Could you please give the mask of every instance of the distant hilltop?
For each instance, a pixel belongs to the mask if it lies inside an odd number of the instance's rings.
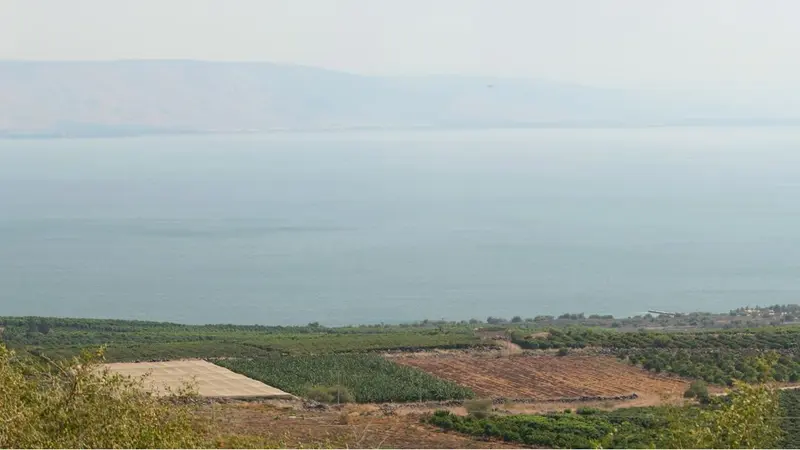
[[[176,60],[138,60],[85,62],[0,61],[0,137],[110,136],[167,133],[256,132],[276,130],[297,130],[401,128],[484,128],[495,127],[683,125],[755,124],[759,125],[798,124],[800,115],[786,109],[760,109],[741,101],[729,103],[695,95],[595,88],[547,81],[461,76],[384,77],[352,74],[317,68],[266,63],[209,62]]]

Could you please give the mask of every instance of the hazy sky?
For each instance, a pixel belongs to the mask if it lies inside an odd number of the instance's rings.
[[[800,78],[800,0],[317,0],[0,0],[0,59],[88,59],[181,58],[219,60],[255,60],[299,63],[364,73],[401,74],[455,73],[546,78],[610,86],[749,86],[796,87]]]

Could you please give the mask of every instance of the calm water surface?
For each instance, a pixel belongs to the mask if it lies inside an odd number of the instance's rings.
[[[745,305],[800,302],[800,128],[738,129],[665,128],[630,130],[532,130],[461,132],[381,132],[74,140],[0,141],[0,315],[42,315],[164,320],[190,323],[297,324],[318,321],[327,324],[394,322],[424,319],[551,314],[565,312],[634,314],[651,308],[682,311],[723,310]]]

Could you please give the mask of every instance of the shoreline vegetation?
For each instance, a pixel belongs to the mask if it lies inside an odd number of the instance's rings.
[[[676,330],[684,328],[732,328],[768,326],[791,324],[800,324],[800,305],[791,304],[740,307],[726,312],[690,312],[649,310],[647,313],[621,317],[609,314],[587,313],[565,313],[558,315],[519,315],[511,317],[489,316],[484,319],[475,318],[456,320],[439,320],[425,319],[412,322],[364,324],[353,324],[338,326],[326,326],[317,322],[311,322],[305,325],[272,325],[216,323],[197,324],[151,320],[88,317],[60,317],[31,315],[27,316],[0,316],[0,326],[8,322],[33,321],[60,323],[78,322],[114,325],[133,325],[167,327],[216,328],[234,328],[246,330],[349,330],[369,328],[406,328],[451,325],[492,325],[517,324],[543,326],[571,326],[575,325],[595,327],[628,328],[667,328]]]
[[[425,321],[399,325],[367,325],[329,328],[313,322],[304,326],[198,325],[122,320],[32,317],[0,317],[3,376],[7,377],[17,412],[7,420],[24,420],[28,392],[53,392],[57,405],[42,396],[29,407],[71,415],[88,408],[110,417],[120,413],[124,423],[135,424],[139,417],[170,414],[172,406],[141,395],[134,384],[70,369],[103,362],[134,362],[200,358],[300,397],[294,406],[254,403],[224,404],[211,416],[224,421],[226,431],[244,413],[241,424],[279,423],[301,434],[288,441],[263,435],[258,427],[219,438],[204,419],[208,406],[185,406],[190,392],[169,398],[180,415],[174,436],[161,435],[147,424],[149,436],[82,436],[78,432],[84,424],[76,419],[66,435],[51,423],[56,417],[23,423],[35,438],[13,442],[91,447],[93,442],[124,447],[145,441],[150,447],[169,446],[168,442],[191,442],[196,446],[363,446],[363,440],[320,441],[313,434],[313,424],[297,425],[297,414],[318,414],[317,420],[334,420],[331,426],[352,427],[354,423],[386,423],[390,427],[413,424],[430,438],[474,439],[476,444],[485,443],[555,447],[635,448],[654,445],[704,449],[725,446],[795,447],[800,440],[800,421],[795,419],[800,389],[782,390],[800,383],[800,327],[794,324],[800,313],[799,305],[775,305],[764,307],[742,307],[725,313],[649,314],[625,318],[577,313],[548,316],[474,319],[467,321]],[[611,382],[597,383],[610,370],[616,378],[633,377],[642,396],[658,396],[644,387],[644,379],[654,386],[671,386],[671,400],[641,402],[640,396],[626,392],[617,399],[590,396],[591,390],[612,388]],[[569,392],[584,392],[577,403],[548,400],[557,410],[536,409],[548,391],[567,399]],[[135,400],[133,407],[100,403],[99,399],[108,394]],[[695,423],[730,429],[730,434],[699,433]],[[513,387],[538,390],[539,399],[512,396]],[[75,393],[83,382],[97,387],[86,400]],[[527,381],[517,381],[527,367],[538,367]],[[459,369],[458,361],[472,361],[471,369]],[[574,368],[573,378],[563,379],[565,368]],[[94,414],[79,414],[80,420],[93,421]],[[759,421],[759,433],[752,433],[752,421]],[[405,414],[393,412],[403,406]]]
[[[491,350],[503,354],[526,352],[548,352],[563,357],[574,353],[610,356],[652,372],[696,379],[719,385],[731,385],[735,380],[793,382],[800,381],[800,356],[793,351],[800,346],[800,326],[795,324],[800,312],[799,305],[774,305],[765,307],[742,307],[725,313],[649,314],[625,318],[581,313],[567,313],[555,316],[472,319],[468,321],[422,321],[408,324],[325,327],[316,322],[301,326],[219,325],[186,325],[171,323],[101,319],[29,317],[0,317],[0,341],[10,349],[54,358],[73,357],[88,349],[107,346],[105,357],[108,362],[156,361],[193,358],[215,360],[360,354],[422,352],[463,352]],[[766,373],[757,362],[767,354],[773,367]]]

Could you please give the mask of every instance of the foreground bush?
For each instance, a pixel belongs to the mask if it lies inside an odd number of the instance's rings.
[[[480,417],[472,416],[460,417],[445,411],[438,411],[427,419],[428,423],[438,426],[443,429],[456,431],[478,437],[499,439],[537,447],[552,448],[638,448],[649,447],[657,438],[658,430],[665,428],[665,422],[658,419],[658,415],[642,409],[641,413],[628,418],[624,413],[604,414],[585,416],[562,413],[543,415],[519,415]]]
[[[764,385],[757,386],[737,383],[728,396],[711,399],[710,404],[702,407],[695,406],[622,409],[610,412],[587,409],[578,410],[578,414],[558,413],[543,415],[475,416],[460,417],[446,411],[439,411],[424,420],[433,425],[478,437],[500,439],[539,447],[554,448],[778,448],[782,445],[795,443],[793,434],[791,442],[781,428],[786,422],[781,420],[782,412],[778,392],[774,388]]]
[[[785,432],[782,428],[782,418],[785,414],[782,406],[779,390],[767,385],[752,385],[735,381],[734,388],[724,397],[711,399],[711,405],[703,408],[692,408],[687,410],[672,409],[668,415],[671,427],[663,436],[670,447],[679,448],[779,448],[785,441]]]
[[[181,392],[159,397],[142,390],[142,381],[123,377],[101,369],[102,351],[84,354],[67,362],[57,362],[28,356],[22,357],[0,345],[0,448],[190,448],[204,446],[204,430],[193,415],[191,407],[176,400],[185,400],[190,391]]]

